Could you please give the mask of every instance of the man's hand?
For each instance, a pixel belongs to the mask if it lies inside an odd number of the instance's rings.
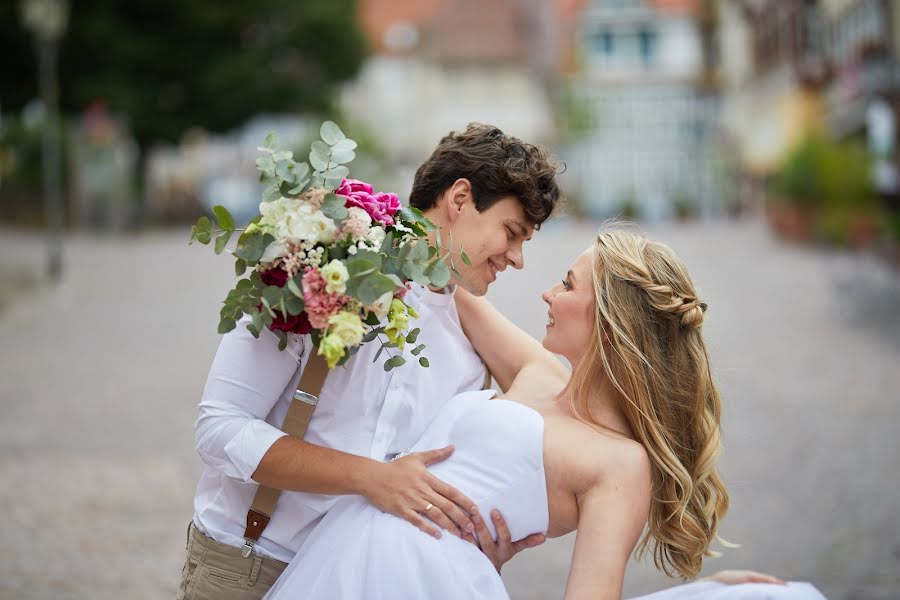
[[[479,547],[482,551],[491,561],[499,573],[503,565],[519,552],[525,549],[535,547],[544,543],[546,539],[545,534],[538,533],[532,534],[516,542],[511,541],[511,536],[507,525],[499,512],[494,510],[491,515],[498,538],[494,540],[486,524],[474,505],[471,518],[475,525],[475,537],[469,535],[466,539]]]
[[[758,572],[747,570],[722,570],[708,577],[702,578],[702,580],[714,581],[730,585],[749,583],[763,583],[785,585],[784,581],[776,577]]]
[[[459,491],[441,481],[427,470],[427,466],[446,459],[453,453],[453,446],[448,446],[441,449],[409,454],[387,463],[378,463],[374,475],[369,476],[361,493],[373,504],[381,510],[406,520],[424,532],[436,538],[441,538],[440,530],[433,526],[427,519],[461,538],[463,532],[472,533],[474,527],[467,511],[474,506],[473,502]]]

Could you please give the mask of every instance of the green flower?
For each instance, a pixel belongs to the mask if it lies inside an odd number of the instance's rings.
[[[324,357],[329,368],[333,368],[345,354],[345,347],[343,342],[339,336],[333,334],[329,334],[322,338],[319,344],[318,350],[318,354]]]
[[[364,326],[359,316],[353,313],[345,311],[342,311],[329,318],[328,323],[330,336],[337,336],[342,342],[345,347],[352,347],[360,344],[364,333]]]
[[[401,300],[394,298],[391,303],[388,315],[388,323],[385,327],[385,334],[391,342],[401,349],[405,346],[405,332],[408,327],[411,316],[406,305]]]
[[[330,294],[336,292],[342,294],[346,292],[346,283],[349,277],[349,274],[345,265],[340,260],[334,259],[320,269],[321,274],[326,282],[326,292]]]

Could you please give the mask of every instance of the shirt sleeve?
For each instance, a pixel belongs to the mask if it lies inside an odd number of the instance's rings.
[[[226,476],[249,483],[262,458],[276,440],[287,434],[265,420],[289,385],[299,379],[301,350],[306,339],[293,338],[285,351],[279,351],[277,337],[266,328],[257,339],[245,328],[250,319],[245,317],[229,332],[224,335],[212,364],[199,406],[199,414],[194,426],[196,450],[205,464],[220,471]]]

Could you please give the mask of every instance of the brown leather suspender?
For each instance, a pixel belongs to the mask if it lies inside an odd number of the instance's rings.
[[[328,373],[328,368],[324,359],[313,350],[299,382],[281,428],[285,433],[303,439]],[[242,550],[242,557],[248,558],[270,520],[282,491],[280,490],[260,485],[255,495],[247,516],[246,526],[244,534],[245,544]]]

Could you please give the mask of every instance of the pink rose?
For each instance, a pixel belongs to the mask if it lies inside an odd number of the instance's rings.
[[[334,193],[347,198],[346,207],[358,207],[366,211],[372,219],[386,225],[394,225],[393,217],[400,208],[400,201],[396,194],[382,192],[374,193],[370,184],[357,180],[344,179],[340,187]]]
[[[325,280],[317,269],[308,268],[302,278],[305,312],[312,327],[323,331],[327,326],[328,319],[335,314],[345,305],[349,298],[339,293],[327,293]]]

